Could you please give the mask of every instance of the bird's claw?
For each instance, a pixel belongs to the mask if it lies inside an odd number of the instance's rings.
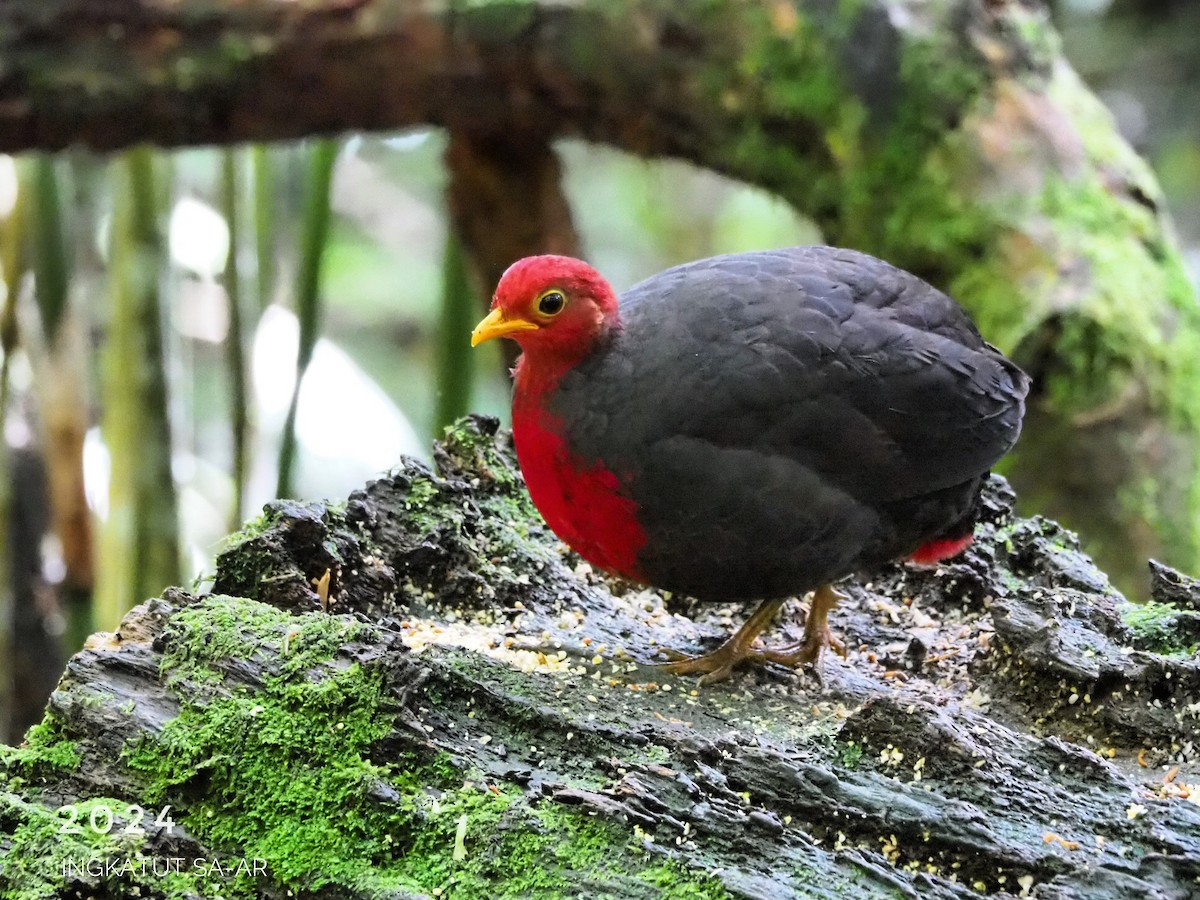
[[[832,633],[828,625],[828,614],[844,596],[826,584],[815,591],[806,624],[803,641],[777,648],[754,649],[752,644],[774,616],[780,603],[767,603],[760,607],[736,633],[716,649],[706,654],[694,657],[670,650],[665,651],[671,660],[659,666],[674,675],[701,675],[700,684],[709,684],[730,678],[735,667],[747,661],[760,664],[774,663],[794,668],[818,662],[823,648],[828,647],[844,659],[848,653],[845,644]]]
[[[707,684],[719,682],[728,679],[732,674],[733,670],[742,660],[750,658],[750,654],[744,651],[740,654],[730,647],[730,641],[710,653],[692,657],[675,650],[665,650],[670,662],[658,664],[658,667],[675,675],[700,675],[699,684]]]
[[[699,684],[710,684],[728,679],[736,667],[744,662],[760,664],[773,663],[793,668],[816,663],[826,646],[843,658],[847,655],[846,645],[825,626],[816,628],[800,642],[780,647],[760,649],[734,646],[734,641],[729,641],[709,653],[693,657],[675,650],[664,650],[670,661],[658,666],[674,675],[700,675]]]
[[[792,668],[796,668],[817,662],[824,647],[828,647],[842,657],[846,658],[846,646],[826,628],[796,644],[775,648],[733,648],[727,643],[709,653],[694,657],[672,650],[664,651],[671,660],[658,666],[674,675],[700,675],[699,684],[711,684],[728,679],[736,667],[744,662],[760,664],[774,663]]]
[[[814,634],[808,635],[803,641],[782,647],[749,651],[748,656],[758,661],[769,662],[795,668],[817,662],[824,648],[828,648],[844,659],[847,657],[847,649],[843,641],[838,638],[826,626],[815,630]]]

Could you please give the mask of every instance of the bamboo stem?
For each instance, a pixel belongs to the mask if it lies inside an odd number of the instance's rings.
[[[35,371],[34,390],[52,517],[52,527],[61,545],[65,576],[58,588],[58,599],[68,622],[63,644],[70,653],[79,648],[92,630],[95,545],[92,514],[86,499],[83,470],[83,446],[90,421],[87,387],[90,373],[87,331],[71,299],[72,255],[63,210],[64,186],[75,183],[65,175],[62,161],[44,155],[28,160],[23,180],[28,187],[29,265],[34,274],[34,295],[42,327],[24,335],[24,347]]]
[[[34,199],[30,211],[33,245],[35,249],[32,260],[36,286],[35,296],[40,313],[47,346],[54,346],[60,324],[67,308],[67,294],[69,278],[66,243],[63,228],[59,180],[54,157],[42,154],[32,160]]]
[[[105,407],[103,429],[111,460],[110,509],[104,532],[104,550],[95,606],[98,627],[113,628],[133,604],[179,581],[180,563],[176,490],[171,470],[171,444],[159,275],[162,248],[152,150],[141,146],[124,154],[114,165],[114,192],[110,265],[111,319],[104,359]]]
[[[11,453],[4,435],[10,396],[10,361],[19,339],[16,306],[20,268],[24,193],[18,189],[15,203],[8,216],[0,221],[0,293],[4,299],[0,314],[0,351],[3,355],[0,365],[0,742],[14,742],[17,736],[12,733],[13,723],[15,676],[13,645],[13,631],[15,627],[12,556],[10,552],[12,483]]]
[[[320,282],[321,264],[331,219],[330,198],[334,165],[339,144],[333,139],[322,139],[315,142],[310,154],[307,176],[305,206],[303,211],[300,256],[296,288],[297,315],[299,322],[299,341],[295,382],[281,440],[278,468],[277,497],[292,496],[296,448],[295,425],[301,386],[317,340],[320,322]]]
[[[468,412],[474,376],[473,355],[467,338],[478,312],[479,302],[472,287],[463,245],[452,224],[448,229],[443,261],[441,310],[437,346],[436,383],[438,390],[434,426],[435,434]]]
[[[275,272],[275,251],[273,221],[275,187],[272,163],[274,155],[266,145],[255,145],[250,150],[253,206],[253,217],[256,269],[256,290],[260,311],[265,309],[271,303]]]
[[[249,397],[245,325],[243,312],[244,296],[238,259],[242,229],[238,171],[239,153],[227,147],[222,154],[222,204],[229,234],[229,246],[224,279],[229,311],[229,327],[225,342],[226,360],[229,372],[230,420],[232,443],[231,473],[234,493],[230,514],[230,530],[236,530],[242,522],[244,507],[248,463],[250,428]]]

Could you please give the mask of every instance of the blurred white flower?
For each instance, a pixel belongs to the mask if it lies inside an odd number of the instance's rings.
[[[168,242],[171,259],[177,266],[202,278],[213,279],[223,272],[230,247],[230,240],[228,227],[223,216],[209,205],[191,197],[183,197],[176,202],[170,216],[168,228]]]

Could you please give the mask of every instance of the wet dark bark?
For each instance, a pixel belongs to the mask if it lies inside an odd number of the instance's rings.
[[[480,136],[451,132],[446,154],[448,176],[447,197],[450,216],[478,272],[481,296],[488,297],[508,265],[524,256],[542,254],[581,256],[580,244],[561,185],[561,167],[550,145],[539,133]]]
[[[560,163],[544,134],[537,131],[482,135],[451,131],[445,157],[448,178],[446,197],[451,224],[462,240],[475,277],[478,294],[489,307],[493,289],[510,263],[529,255],[552,254],[580,257],[584,255],[562,187]],[[514,364],[519,350],[512,342],[504,342],[504,357],[507,368]]]
[[[379,768],[335,803],[299,812],[329,842],[361,815],[397,837],[396,854],[360,860],[364,873],[401,868],[415,879],[387,895],[530,895],[530,872],[545,880],[536,896],[662,897],[661,878],[716,896],[777,898],[1036,896],[1042,898],[1190,898],[1200,875],[1200,769],[1196,745],[1200,687],[1200,583],[1160,566],[1153,571],[1159,607],[1133,612],[1064,530],[1048,520],[1014,518],[1007,484],[993,479],[976,542],[964,556],[933,571],[896,567],[843,585],[850,599],[832,618],[852,652],[809,671],[750,670],[721,685],[702,686],[652,668],[661,646],[696,651],[717,641],[747,610],[686,603],[598,578],[562,549],[534,519],[513,466],[509,438],[491,420],[461,423],[437,454],[438,475],[412,461],[338,505],[278,503],[221,557],[213,591],[246,601],[174,591],[131,612],[116,635],[99,635],[71,662],[30,749],[0,755],[0,849],[16,848],[0,868],[0,895],[52,851],[29,837],[37,811],[98,796],[173,808],[176,830],[152,830],[137,849],[152,858],[262,854],[254,795],[274,790],[266,777],[237,791],[238,777],[285,739],[272,698],[309,690],[322,701],[301,708],[316,756],[330,701],[352,749],[357,704],[371,703],[387,727],[353,752]],[[372,897],[363,877],[295,875],[295,856],[279,854],[253,887],[260,896]],[[503,815],[482,833],[478,806],[462,820],[461,857],[449,858],[462,794],[505,797]],[[509,871],[486,848],[526,839],[546,842]],[[297,751],[281,775],[296,786],[321,775],[319,764]],[[451,771],[437,784],[413,785],[408,777],[436,758]],[[601,852],[579,845],[579,821],[603,830],[612,844]],[[52,890],[83,889],[114,897],[112,882],[84,876]],[[238,733],[229,709],[245,708],[251,726],[235,746],[211,731]],[[47,746],[73,745],[81,765],[50,765]],[[346,688],[346,672],[361,672],[374,693],[367,700]],[[773,637],[798,635],[795,603]],[[440,799],[415,821],[409,807],[416,795]],[[270,608],[287,611],[266,630],[254,624]],[[311,628],[351,629],[322,645]],[[433,876],[417,866],[417,856],[446,862]],[[142,896],[162,893],[149,879]]]

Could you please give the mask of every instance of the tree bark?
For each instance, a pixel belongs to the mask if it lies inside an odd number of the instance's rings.
[[[426,122],[466,135],[536,135],[536,147],[565,134],[601,141],[644,156],[677,156],[774,191],[819,223],[829,242],[874,252],[948,290],[970,307],[985,333],[1031,371],[1040,392],[1010,471],[1025,500],[1086,530],[1126,589],[1143,588],[1140,559],[1157,553],[1189,568],[1200,563],[1200,486],[1196,458],[1200,403],[1200,314],[1151,173],[1117,134],[1112,119],[1067,65],[1042,8],[1025,0],[798,0],[699,5],[681,0],[457,3],[326,0],[304,3],[142,0],[118,5],[102,0],[10,0],[0,11],[0,150],[62,147],[79,141],[104,151],[147,140],[166,145],[275,139],[350,129],[392,129]]]
[[[524,256],[539,254],[580,255],[580,245],[566,198],[561,189],[561,167],[543,132],[481,136],[451,132],[445,156],[448,173],[447,200],[450,216],[476,266],[483,296],[488,297],[510,263]]]
[[[173,591],[130,612],[116,633],[96,635],[71,661],[46,716],[21,750],[0,749],[0,897],[124,896],[136,886],[142,896],[468,897],[529,896],[825,898],[891,897],[1194,898],[1200,873],[1196,695],[1200,692],[1200,582],[1156,568],[1157,606],[1136,608],[1116,597],[1071,534],[1047,520],[1013,518],[1011,490],[993,478],[976,542],[966,555],[933,571],[894,567],[844,586],[851,599],[832,618],[852,651],[803,673],[763,668],[708,687],[653,668],[662,646],[694,651],[718,641],[745,610],[683,603],[595,576],[539,526],[514,466],[510,438],[491,419],[461,421],[436,453],[438,475],[413,460],[336,505],[275,502],[220,556],[212,595]],[[798,635],[794,614],[779,629]],[[61,833],[73,815],[80,834]]]
[[[562,190],[560,163],[546,136],[538,131],[482,135],[451,131],[445,155],[448,178],[446,197],[450,222],[462,240],[486,309],[490,304],[492,292],[510,263],[530,255],[553,254],[580,257],[584,255],[565,194]],[[514,366],[520,349],[507,340],[502,348],[506,372]]]

